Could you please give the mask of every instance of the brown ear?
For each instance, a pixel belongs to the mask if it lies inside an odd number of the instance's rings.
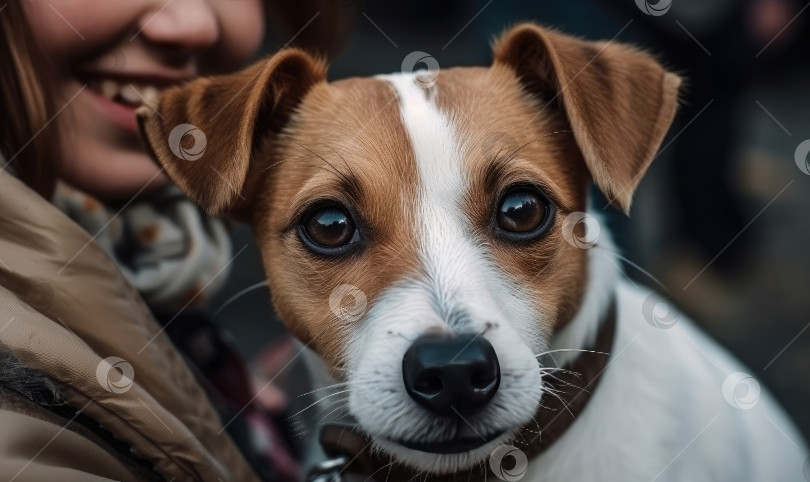
[[[655,155],[673,119],[677,105],[678,89],[682,79],[667,71],[650,55],[629,47],[608,42],[588,42],[531,24],[521,24],[506,32],[494,46],[494,63],[506,65],[515,71],[526,88],[547,103],[557,101],[566,115],[581,153],[596,184],[614,205],[628,213],[632,200],[632,195]]]
[[[260,155],[270,155],[262,150],[267,140],[283,128],[293,111],[313,85],[325,79],[325,66],[301,50],[286,49],[235,74],[196,80],[184,86],[168,90],[162,95],[157,110],[144,106],[137,111],[139,125],[149,150],[171,179],[184,193],[210,213],[220,215],[227,214],[244,220],[248,217],[247,207],[261,169],[251,168],[251,160]]]

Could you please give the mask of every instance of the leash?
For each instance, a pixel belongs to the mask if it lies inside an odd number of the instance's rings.
[[[543,406],[538,408],[533,420],[521,428],[510,443],[522,451],[529,460],[544,452],[570,428],[587,405],[609,362],[616,329],[616,303],[615,298],[602,317],[594,343],[561,370],[544,379],[545,387],[559,392],[559,397],[544,397]],[[307,482],[346,482],[348,474],[354,474],[370,480],[383,480],[387,482],[429,481],[436,482],[479,480],[484,478],[481,467],[475,467],[458,473],[427,476],[380,453],[370,453],[371,439],[353,426],[337,424],[328,424],[323,427],[320,434],[320,444],[330,458],[312,468],[307,477]],[[495,480],[490,467],[486,463],[486,479]]]

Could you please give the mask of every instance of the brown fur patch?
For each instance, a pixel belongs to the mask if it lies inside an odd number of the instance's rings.
[[[417,171],[408,136],[402,125],[395,93],[386,83],[372,79],[350,79],[334,84],[317,86],[306,99],[287,132],[279,142],[263,186],[255,203],[257,207],[253,225],[262,250],[276,309],[290,330],[305,343],[310,343],[332,367],[340,367],[346,334],[344,324],[329,307],[330,294],[340,284],[351,284],[360,289],[371,303],[383,289],[418,269],[419,265],[415,235],[412,203],[416,196]],[[295,229],[300,215],[314,201],[325,198],[339,200],[359,214],[359,228],[365,244],[361,254],[337,259],[326,259],[311,252],[300,241]]]

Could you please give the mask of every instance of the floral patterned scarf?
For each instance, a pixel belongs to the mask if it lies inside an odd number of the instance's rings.
[[[167,185],[134,200],[118,206],[112,204],[106,205],[89,195],[60,182],[57,186],[52,202],[63,212],[90,233],[94,240],[117,261],[125,277],[140,293],[153,311],[163,314],[171,314],[188,307],[200,305],[214,294],[227,278],[232,247],[224,221],[205,215],[174,186]]]

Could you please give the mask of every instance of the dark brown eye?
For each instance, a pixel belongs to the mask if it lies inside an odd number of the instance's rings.
[[[509,192],[502,198],[496,210],[495,217],[497,228],[503,233],[510,237],[518,237],[522,239],[527,239],[543,233],[549,224],[551,212],[550,204],[544,196],[532,189],[517,189]]]
[[[357,238],[355,225],[347,211],[337,206],[328,206],[316,210],[304,218],[300,228],[302,238],[309,247],[322,254],[339,254]]]

